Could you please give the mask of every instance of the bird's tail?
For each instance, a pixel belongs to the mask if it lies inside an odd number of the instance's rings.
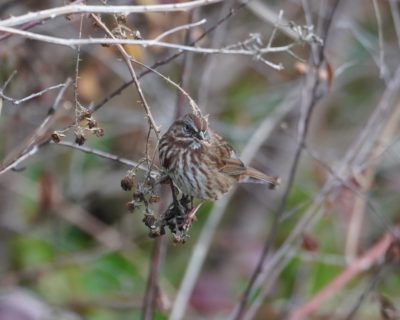
[[[272,176],[267,175],[253,168],[246,168],[246,171],[242,174],[240,176],[239,183],[255,183],[268,184],[270,188],[270,189],[274,189],[280,186],[281,181],[280,177]]]

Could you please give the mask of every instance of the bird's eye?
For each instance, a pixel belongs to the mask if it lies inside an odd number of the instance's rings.
[[[186,124],[184,128],[185,131],[187,132],[191,132],[191,128],[190,125]]]

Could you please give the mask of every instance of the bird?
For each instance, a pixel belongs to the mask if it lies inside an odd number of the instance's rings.
[[[216,200],[226,193],[237,183],[260,183],[267,184],[272,190],[280,185],[280,178],[275,176],[269,176],[253,168],[245,166],[236,154],[234,150],[223,138],[208,127],[208,118],[203,116],[199,113],[190,112],[176,120],[172,124],[160,139],[158,148],[160,163],[165,173],[184,196],[204,200]]]

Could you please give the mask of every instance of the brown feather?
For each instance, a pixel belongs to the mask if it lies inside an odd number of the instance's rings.
[[[245,173],[240,177],[239,182],[240,183],[257,183],[268,184],[272,190],[273,189],[274,189],[280,185],[280,179],[279,177],[271,176],[265,174],[253,168],[249,167],[250,168],[246,168]]]
[[[238,158],[232,147],[221,138],[218,134],[212,133],[212,138],[214,141],[214,146],[216,146],[219,152],[219,158],[222,160],[219,166],[220,172],[227,174],[231,176],[236,177],[239,183],[256,183],[269,184],[270,188],[274,189],[280,185],[280,181],[279,177],[269,176],[253,168],[249,168],[244,165],[242,161]]]

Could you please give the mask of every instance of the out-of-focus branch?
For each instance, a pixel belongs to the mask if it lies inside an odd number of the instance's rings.
[[[96,218],[85,211],[81,207],[68,203],[59,202],[55,206],[54,211],[61,217],[65,220],[79,228],[89,234],[101,244],[105,247],[109,249],[114,250],[121,248],[127,240],[123,238],[117,230],[113,228],[106,225]]]
[[[322,304],[334,294],[340,291],[350,281],[362,272],[370,269],[375,264],[383,259],[388,249],[394,238],[393,238],[392,234],[388,233],[383,236],[380,241],[373,246],[364,254],[359,258],[355,260],[340,274],[307,303],[294,311],[292,313],[289,317],[290,320],[297,320],[308,319],[316,311],[320,308]]]
[[[278,19],[279,14],[270,9],[267,4],[258,0],[248,2],[247,8],[248,7],[250,11],[261,19],[265,21],[270,24],[275,24]],[[298,40],[298,34],[292,29],[290,27],[289,21],[282,19],[280,24],[276,27],[280,28],[278,29],[294,40]]]
[[[13,17],[0,21],[0,26],[15,26],[34,21],[52,18],[52,19],[62,15],[67,15],[81,13],[98,13],[121,14],[126,15],[132,13],[166,12],[188,11],[198,7],[220,2],[223,0],[196,0],[194,1],[190,1],[179,3],[152,5],[122,6],[113,6],[109,5],[105,6],[72,4],[70,5],[29,13],[17,17]]]
[[[57,89],[61,87],[65,86],[65,83],[61,83],[53,86],[48,87],[40,91],[29,95],[23,98],[17,99],[7,96],[3,93],[3,90],[0,90],[0,97],[7,101],[8,101],[16,105],[18,105],[22,103],[30,100],[37,97],[42,95],[52,90]]]
[[[394,113],[393,95],[397,95],[400,88],[400,67],[395,71],[395,77],[391,80],[375,110],[370,117],[368,123],[370,124],[365,127],[349,148],[340,165],[333,171],[327,168],[331,175],[325,184],[321,189],[320,193],[316,195],[301,218],[285,241],[266,261],[261,273],[254,285],[257,288],[261,288],[262,291],[249,308],[243,318],[250,319],[250,315],[255,313],[269,292],[269,285],[271,281],[271,277],[275,278],[279,275],[274,271],[278,268],[280,268],[284,260],[288,261],[286,258],[293,248],[297,248],[299,243],[298,239],[306,228],[311,228],[314,223],[320,219],[324,211],[322,206],[326,201],[328,195],[334,194],[339,188],[346,187],[357,195],[364,198],[357,189],[347,183],[352,175],[350,169],[354,160],[359,151],[359,147],[366,144],[379,145],[379,136],[378,131],[369,129],[377,125],[385,127],[388,124],[380,117],[384,114],[389,118],[390,112]],[[379,218],[382,224],[386,229],[388,233],[395,237],[394,231],[390,229],[384,216],[380,214]],[[366,207],[375,214],[378,214],[366,198]],[[379,159],[375,158],[374,162]],[[268,284],[268,286],[263,285]]]
[[[393,18],[397,40],[399,48],[400,48],[400,14],[398,6],[398,2],[395,0],[389,0],[390,7],[391,9],[391,13]]]
[[[158,237],[155,241],[152,255],[150,268],[147,282],[146,291],[143,301],[141,319],[144,320],[150,320],[154,319],[154,313],[156,309],[157,297],[159,294],[160,287],[159,286],[159,278],[161,263],[163,257],[163,253],[165,249],[165,237]]]
[[[376,18],[377,22],[378,35],[379,47],[379,63],[380,77],[386,81],[388,80],[388,72],[385,60],[385,49],[383,32],[383,28],[382,19],[380,11],[379,6],[376,0],[372,0]]]
[[[373,149],[367,154],[367,158],[362,161],[360,158],[358,161],[363,162],[365,169],[356,177],[358,182],[358,187],[362,193],[367,193],[372,185],[376,170],[379,158],[388,140],[392,138],[398,126],[400,117],[400,104],[397,105],[388,121],[378,137],[375,141]],[[359,239],[361,234],[363,217],[364,217],[367,206],[367,198],[356,197],[354,201],[351,217],[347,234],[346,249],[346,257],[348,262],[350,262],[357,256]]]
[[[304,144],[306,140],[311,118],[316,105],[323,96],[321,92],[321,80],[319,76],[319,71],[322,67],[325,61],[324,51],[331,23],[338,4],[340,0],[336,0],[327,14],[326,20],[321,31],[321,37],[323,41],[322,45],[312,52],[317,53],[309,60],[311,65],[305,81],[305,87],[302,92],[301,105],[302,115],[299,120],[298,129],[298,134],[299,138],[285,189],[276,214],[274,216],[271,227],[256,267],[242,296],[232,312],[231,319],[237,320],[241,319],[245,313],[250,297],[258,288],[257,280],[263,272],[264,266],[274,241],[276,237],[280,219],[283,214],[287,204],[287,200],[293,186]]]
[[[41,19],[33,21],[28,22],[19,27],[19,29],[23,30],[27,30],[39,25],[45,21],[51,18],[50,16],[49,18]],[[5,33],[1,35],[0,36],[0,41],[6,39],[12,35],[13,34]],[[85,0],[76,0],[72,2],[71,5],[75,4],[79,4],[83,2]],[[1,12],[1,8],[0,10]]]

